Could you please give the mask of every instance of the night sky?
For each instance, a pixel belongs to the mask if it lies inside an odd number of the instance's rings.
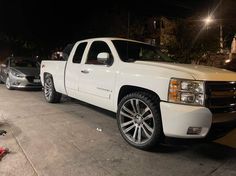
[[[184,18],[192,15],[200,11],[204,15],[217,4],[218,0],[174,0],[148,1],[150,0],[142,1],[129,1],[128,3],[123,1],[86,1],[81,4],[82,1],[42,1],[44,0],[36,1],[30,1],[20,0],[16,1],[0,0],[0,19],[1,23],[0,32],[3,32],[13,36],[21,36],[28,40],[36,41],[45,45],[55,46],[85,38],[100,36],[106,36],[106,31],[112,19],[110,14],[114,15],[117,13],[130,13],[132,18],[136,16],[142,16],[163,15],[172,18],[176,18],[180,17]]]

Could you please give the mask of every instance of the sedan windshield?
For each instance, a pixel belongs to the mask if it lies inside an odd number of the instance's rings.
[[[11,59],[10,62],[10,66],[13,67],[21,67],[36,68],[37,66],[37,62],[32,60],[26,59]]]
[[[172,59],[164,54],[157,50],[157,48],[151,45],[146,44],[142,43],[128,41],[122,40],[114,40],[112,41],[122,61],[126,62],[145,61],[153,61],[168,62],[172,62]]]

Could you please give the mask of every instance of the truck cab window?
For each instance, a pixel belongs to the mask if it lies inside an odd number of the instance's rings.
[[[80,63],[81,62],[84,51],[87,45],[87,42],[82,42],[84,43],[81,43],[78,45],[73,58],[73,63]]]
[[[74,45],[75,44],[69,44],[63,49],[62,54],[63,52],[63,59],[67,61],[70,53]]]
[[[86,64],[104,65],[106,65],[102,63],[97,60],[97,58],[98,54],[104,52],[109,53],[109,54],[112,60],[112,56],[111,51],[109,47],[105,42],[101,41],[97,41],[93,42],[90,48],[87,58]]]

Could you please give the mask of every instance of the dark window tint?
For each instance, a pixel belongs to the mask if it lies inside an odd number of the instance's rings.
[[[118,40],[114,40],[113,43],[122,61],[126,62],[145,61],[154,61],[171,62],[172,60],[172,59],[165,55],[159,51],[158,51],[156,47],[146,44],[142,43],[126,41]]]
[[[112,57],[111,52],[109,47],[105,42],[101,41],[97,41],[93,42],[90,48],[90,51],[89,51],[86,64],[96,64],[100,65],[103,63],[99,62],[98,62],[97,58],[98,54],[102,52],[106,52],[110,54],[110,57]]]
[[[13,58],[15,59],[11,59],[10,62],[10,66],[13,67],[24,67],[31,68],[35,68],[37,67],[37,63],[36,60],[31,59],[29,58],[30,59],[18,58]]]
[[[73,63],[80,63],[85,49],[87,44],[86,42],[79,44],[74,55],[73,59]]]
[[[72,49],[74,45],[75,44],[68,44],[63,50],[63,58],[64,60],[68,60],[68,58]]]

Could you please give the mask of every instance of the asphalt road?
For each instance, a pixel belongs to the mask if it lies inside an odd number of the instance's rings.
[[[65,97],[61,104],[49,104],[45,102],[43,95],[41,91],[22,91],[16,90],[8,91],[1,83],[0,88],[0,129],[4,129],[8,132],[6,136],[0,136],[0,146],[8,147],[11,152],[2,158],[0,162],[0,176],[88,176],[92,176],[96,175],[103,176],[116,175],[123,176],[183,176],[187,175],[196,176],[236,176],[236,129],[234,129],[225,136],[213,142],[199,141],[194,143],[184,142],[172,142],[160,145],[154,150],[150,152],[142,151],[129,146],[122,138],[119,134],[115,118],[115,114]]]

